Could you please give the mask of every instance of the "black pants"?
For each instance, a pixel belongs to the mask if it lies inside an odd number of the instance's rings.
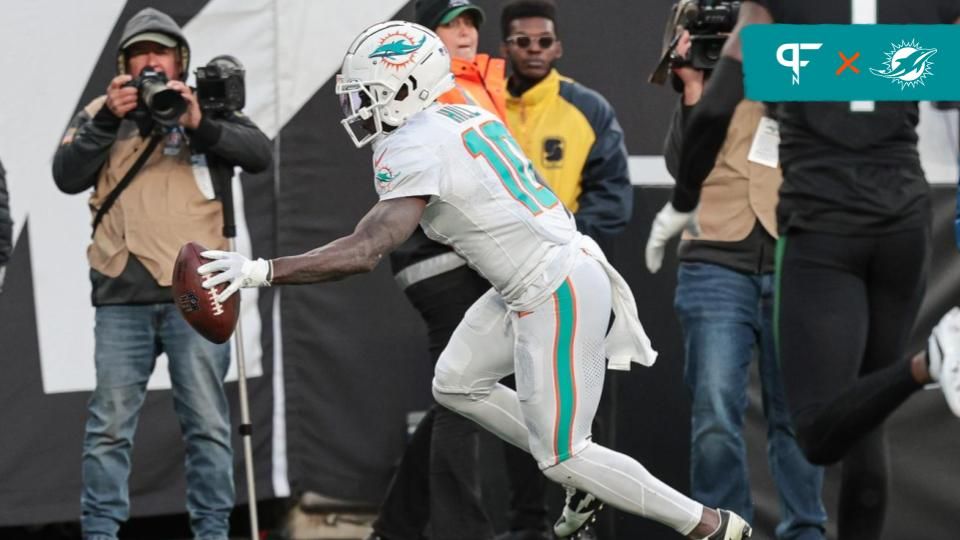
[[[778,346],[786,393],[801,448],[813,464],[829,464],[843,460],[838,533],[842,540],[879,538],[885,510],[888,461],[883,425],[886,418],[920,387],[911,376],[907,344],[924,292],[929,253],[930,233],[925,228],[875,236],[844,236],[800,231],[781,238],[778,247],[778,303],[777,310]]]
[[[403,456],[383,502],[373,530],[390,540],[420,540],[429,523],[431,540],[488,540],[493,537],[493,530],[483,508],[479,466],[479,425],[445,408],[433,405],[419,424]],[[491,286],[472,269],[464,266],[411,285],[405,292],[427,324],[430,355],[435,364],[467,309]]]

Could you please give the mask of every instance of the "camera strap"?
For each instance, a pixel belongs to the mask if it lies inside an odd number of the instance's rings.
[[[153,135],[146,148],[112,191],[107,196],[95,216],[92,227],[91,237],[93,237],[104,216],[109,211],[121,194],[129,185],[155,149],[163,137],[163,133],[158,133]]]

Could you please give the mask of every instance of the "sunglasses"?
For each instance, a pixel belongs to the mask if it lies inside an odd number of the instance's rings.
[[[513,44],[522,49],[528,49],[532,44],[533,38],[523,35],[516,36],[512,36],[505,39],[506,42]],[[550,48],[557,40],[554,36],[540,36],[537,40],[538,45],[542,49]]]

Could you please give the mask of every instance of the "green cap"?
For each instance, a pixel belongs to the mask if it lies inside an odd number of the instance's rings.
[[[441,25],[448,24],[462,14],[469,12],[474,16],[478,27],[483,23],[485,15],[482,9],[468,0],[418,0],[415,5],[415,16],[416,22],[430,29],[435,29]]]

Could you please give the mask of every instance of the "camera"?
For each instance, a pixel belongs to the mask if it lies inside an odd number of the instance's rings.
[[[197,86],[196,91],[200,108],[205,112],[222,114],[241,110],[245,104],[245,71],[238,59],[228,55],[222,55],[214,58],[205,66],[198,67],[195,72]]]
[[[711,70],[719,60],[721,51],[728,35],[733,29],[737,21],[741,2],[725,0],[712,1],[708,0],[701,0],[696,15],[685,27],[691,34],[691,45],[689,62],[695,69],[706,70]]]
[[[123,86],[131,86],[138,89],[138,107],[129,113],[133,118],[144,118],[151,117],[158,123],[165,126],[176,125],[181,115],[186,111],[187,103],[179,92],[166,86],[168,79],[162,72],[157,72],[150,68],[144,68],[138,77],[128,82]]]
[[[737,23],[741,0],[681,0],[672,7],[667,23],[664,35],[662,56],[656,68],[649,78],[650,83],[664,84],[671,67],[689,66],[702,71],[712,70],[720,58],[721,52],[728,35]],[[674,50],[684,30],[690,33],[691,44],[688,59],[680,59],[674,54]]]

